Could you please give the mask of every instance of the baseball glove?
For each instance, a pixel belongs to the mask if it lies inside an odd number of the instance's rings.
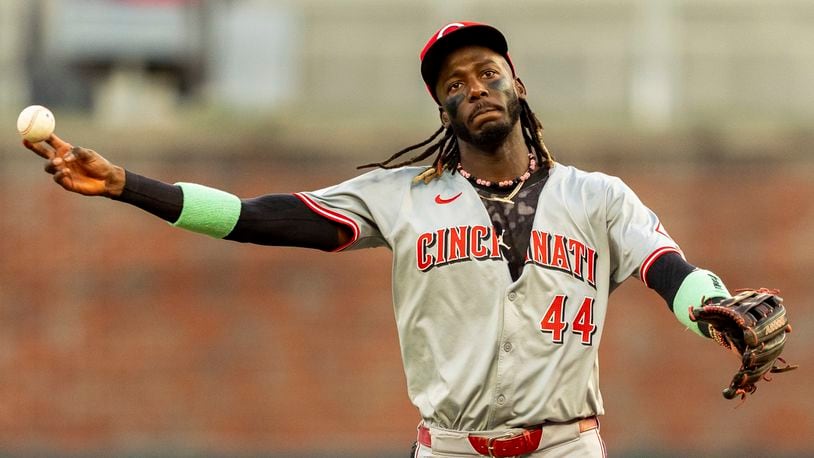
[[[730,298],[706,301],[702,307],[690,308],[690,316],[692,320],[708,324],[711,338],[720,344],[736,353],[741,360],[741,367],[734,375],[728,387],[723,390],[723,396],[730,400],[740,395],[742,400],[757,389],[755,383],[762,379],[770,381],[769,373],[779,373],[795,369],[799,366],[788,364],[780,355],[784,347],[787,333],[791,333],[782,299],[776,290],[762,288],[755,290],[739,290],[737,294]],[[778,367],[778,361],[784,365]]]

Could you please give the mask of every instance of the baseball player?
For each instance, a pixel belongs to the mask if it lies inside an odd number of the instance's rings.
[[[605,413],[598,383],[598,355],[610,292],[633,275],[662,296],[681,324],[704,337],[716,337],[714,329],[687,311],[731,296],[720,277],[686,262],[681,251],[657,218],[620,179],[600,173],[589,173],[555,162],[542,141],[542,125],[528,105],[526,88],[515,72],[503,34],[489,25],[468,22],[447,24],[432,35],[420,53],[422,77],[439,110],[441,127],[432,137],[379,163],[367,164],[375,170],[322,190],[241,199],[229,193],[193,183],[166,184],[118,167],[90,149],[75,147],[57,137],[25,146],[47,159],[46,169],[63,188],[80,194],[104,196],[137,206],[181,228],[237,242],[305,247],[336,251],[383,246],[392,250],[394,307],[409,396],[421,416],[413,456],[528,456],[539,457],[606,456],[597,417]],[[412,165],[434,155],[431,167]],[[398,161],[402,155],[425,148],[414,157]]]

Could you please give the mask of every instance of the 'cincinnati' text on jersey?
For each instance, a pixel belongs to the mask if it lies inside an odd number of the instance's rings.
[[[420,234],[416,241],[416,266],[423,273],[435,268],[459,262],[478,260],[498,260],[503,258],[500,248],[502,239],[493,226],[476,225],[448,227]],[[595,270],[597,259],[597,253],[595,249],[578,240],[561,235],[538,230],[532,230],[529,246],[525,258],[525,263],[566,273],[595,287]]]

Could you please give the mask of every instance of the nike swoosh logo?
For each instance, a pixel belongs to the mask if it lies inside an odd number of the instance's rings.
[[[446,199],[442,198],[440,194],[435,195],[435,202],[438,204],[448,204],[452,202],[458,198],[462,195],[462,192],[459,192],[458,194],[452,197]]]

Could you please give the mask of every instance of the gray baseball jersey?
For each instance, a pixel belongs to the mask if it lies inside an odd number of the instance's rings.
[[[354,240],[339,249],[387,246],[393,251],[392,282],[394,307],[409,395],[427,425],[456,430],[487,430],[535,425],[547,421],[566,421],[604,413],[598,382],[598,351],[610,292],[632,274],[642,279],[651,261],[665,251],[681,252],[661,226],[657,218],[620,179],[556,164],[540,194],[522,275],[514,282],[500,250],[500,239],[476,190],[459,174],[446,173],[427,184],[411,182],[424,168],[408,167],[391,170],[375,170],[335,186],[296,195],[314,211],[351,228]]]

